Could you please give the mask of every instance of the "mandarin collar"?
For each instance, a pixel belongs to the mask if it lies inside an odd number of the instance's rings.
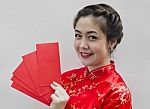
[[[86,70],[84,75],[86,79],[87,78],[91,80],[95,80],[94,79],[99,77],[100,76],[111,73],[112,69],[114,72],[115,68],[115,65],[113,60],[110,60],[110,64],[100,67],[95,69],[90,72],[89,72],[87,67],[85,67],[85,71]]]

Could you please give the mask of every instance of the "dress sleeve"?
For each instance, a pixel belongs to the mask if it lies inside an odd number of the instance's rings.
[[[101,109],[132,109],[131,100],[131,94],[128,88],[124,85],[114,85],[112,88],[105,97],[105,98],[102,105]]]

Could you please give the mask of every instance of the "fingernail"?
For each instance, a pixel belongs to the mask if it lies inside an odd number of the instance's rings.
[[[51,83],[50,86],[53,86],[53,83]]]

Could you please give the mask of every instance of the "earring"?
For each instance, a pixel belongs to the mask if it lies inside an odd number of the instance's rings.
[[[110,46],[109,51],[109,53],[112,54],[113,50]]]

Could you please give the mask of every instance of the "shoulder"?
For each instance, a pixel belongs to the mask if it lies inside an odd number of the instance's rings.
[[[111,84],[118,85],[116,84],[121,85],[125,85],[126,87],[126,84],[122,77],[121,76],[116,70],[112,70],[110,74],[107,79],[108,79],[108,80]]]
[[[118,94],[123,96],[124,95],[130,95],[131,94],[129,89],[122,77],[121,78],[120,74],[115,71],[112,78],[111,85],[111,91],[110,89],[111,94],[115,93],[119,93]],[[121,97],[122,96],[118,97],[121,98]]]
[[[121,109],[132,109],[131,100],[131,93],[128,87],[120,75],[120,74],[115,71],[113,73],[112,71],[110,78],[108,77],[106,81],[104,81],[110,83],[110,88],[104,98],[103,105],[102,105],[104,109],[106,108],[106,109],[110,108]]]
[[[127,86],[123,85],[115,85],[107,95],[108,96],[104,98],[106,98],[103,103],[103,107],[107,108],[105,109],[109,108],[124,109],[132,109],[131,100],[131,93],[128,88]]]
[[[123,109],[132,109],[131,100],[131,93],[125,82],[124,82],[122,78],[119,74],[115,74],[114,77],[116,76],[117,77],[113,79],[115,80],[111,83],[111,87],[110,89],[105,96],[105,98],[103,102],[103,107],[107,109],[108,108]]]

